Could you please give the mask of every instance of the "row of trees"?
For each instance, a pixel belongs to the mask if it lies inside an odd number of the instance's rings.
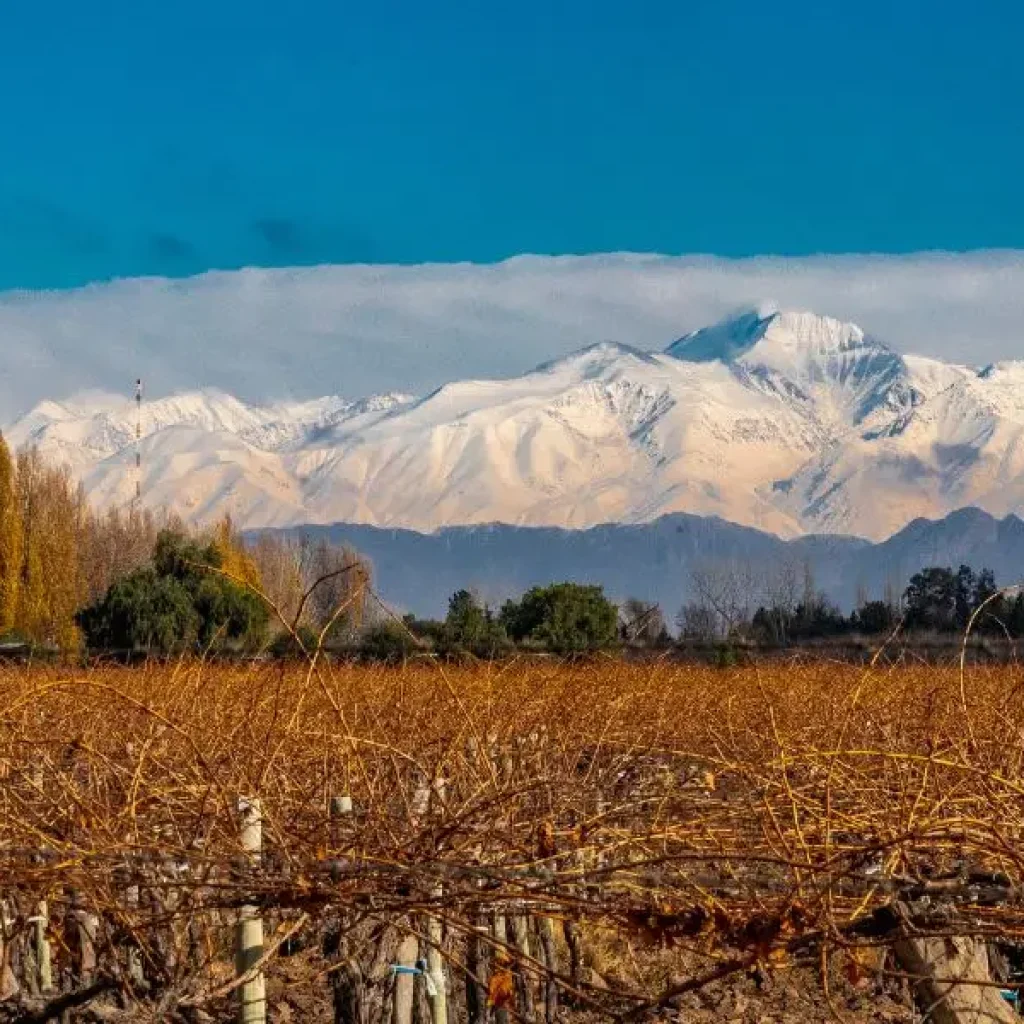
[[[355,552],[326,543],[263,534],[253,546],[245,547],[226,521],[206,540],[169,528],[158,533],[151,562],[124,576],[78,618],[91,646],[165,651],[226,646],[249,650],[267,647],[272,620],[268,606],[294,627],[308,650],[322,639],[330,646],[358,649],[374,657],[398,659],[425,648],[445,656],[467,654],[491,659],[518,648],[572,655],[620,646],[669,647],[674,643],[658,605],[633,598],[616,607],[599,587],[568,582],[536,587],[494,610],[464,588],[452,595],[445,620],[425,620],[408,615],[400,622],[382,614],[367,616],[370,568]],[[1024,595],[999,595],[993,571],[962,566],[957,571],[933,566],[913,575],[901,599],[865,600],[848,616],[814,589],[808,578],[800,600],[760,605],[746,616],[722,604],[720,591],[703,590],[709,598],[685,604],[678,617],[680,641],[742,640],[777,645],[856,634],[874,636],[890,632],[899,624],[907,631],[961,632],[979,607],[975,629],[1024,635]],[[287,631],[270,646],[283,654],[293,643]]]
[[[66,469],[46,464],[32,448],[13,457],[0,436],[0,636],[73,650],[83,646],[172,652],[191,649],[289,649],[295,630],[306,648],[320,641],[388,656],[420,648],[494,656],[515,646],[572,654],[616,646],[667,646],[673,642],[659,606],[633,598],[614,606],[599,587],[565,583],[535,588],[493,610],[464,589],[454,594],[443,622],[408,618],[400,625],[372,601],[372,567],[353,550],[322,540],[266,534],[245,544],[228,518],[203,534],[135,509],[94,512]],[[689,582],[692,596],[676,618],[680,640],[718,641],[740,639],[777,645],[851,634],[878,635],[901,623],[907,631],[963,632],[975,608],[985,608],[974,629],[1024,637],[1024,594],[1001,595],[991,569],[929,567],[915,574],[898,597],[890,587],[880,600],[861,596],[853,613],[845,614],[818,590],[808,567],[762,568],[720,562],[696,567]]]
[[[677,620],[680,639],[706,641],[734,639],[777,645],[857,634],[871,637],[890,632],[899,625],[905,633],[961,634],[974,619],[973,630],[1024,638],[1024,592],[1000,593],[993,570],[962,565],[957,570],[947,567],[927,567],[912,576],[902,595],[895,596],[891,588],[881,600],[860,596],[855,609],[847,615],[816,588],[809,570],[805,568],[801,586],[793,586],[793,573],[768,592],[769,599],[751,607],[758,591],[752,579],[740,573],[702,568],[693,575],[694,599],[683,606]]]
[[[228,518],[207,532],[188,531],[179,521],[134,508],[94,511],[66,468],[50,465],[31,447],[13,456],[0,435],[0,638],[73,651],[83,646],[169,651],[210,647],[258,648],[271,640],[277,617],[257,594],[264,594],[287,621],[309,637],[328,626],[331,640],[344,637],[361,623],[371,566],[349,548],[328,542],[265,536],[251,546],[244,543]]]
[[[115,581],[102,598],[83,610],[78,619],[91,648],[173,653],[190,650],[254,652],[270,647],[282,652],[301,644],[310,650],[321,641],[328,643],[350,643],[362,624],[371,574],[370,566],[351,549],[320,541],[266,535],[249,547],[235,531],[229,518],[222,520],[210,535],[190,533],[179,527],[163,528],[157,535],[150,561]]]
[[[33,448],[13,456],[0,436],[0,637],[71,650],[87,648],[174,653],[189,650],[288,650],[296,633],[307,649],[319,642],[352,648],[363,644],[370,653],[429,646],[444,652],[465,651],[492,656],[517,644],[569,654],[609,647],[618,639],[618,611],[598,587],[567,584],[535,588],[494,612],[464,590],[454,596],[445,622],[395,622],[371,600],[372,567],[352,549],[325,541],[264,534],[245,544],[228,518],[206,533],[187,530],[181,523],[132,508],[95,513],[65,468],[48,465]],[[645,629],[654,621],[649,608],[643,608]]]
[[[442,654],[468,653],[481,657],[495,657],[517,646],[568,655],[607,649],[619,642],[619,609],[607,599],[601,587],[565,582],[530,589],[517,600],[507,600],[497,612],[466,590],[460,590],[451,597],[445,620],[421,620],[409,615],[404,620],[405,633]]]

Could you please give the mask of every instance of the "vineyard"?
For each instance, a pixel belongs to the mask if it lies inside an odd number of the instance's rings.
[[[815,662],[728,670],[603,660],[574,665],[515,659],[495,664],[384,666],[172,663],[77,670],[15,666],[0,670],[0,1021],[332,1021],[365,1024],[682,1020],[1013,1020],[1024,931],[1024,707],[1017,668],[856,667]]]

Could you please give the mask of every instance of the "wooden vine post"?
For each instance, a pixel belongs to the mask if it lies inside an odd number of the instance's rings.
[[[415,998],[415,985],[416,977],[414,972],[419,950],[419,942],[415,934],[407,934],[400,943],[397,959],[398,972],[396,974],[394,988],[394,1005],[393,1020],[394,1024],[412,1024]]]
[[[49,912],[46,900],[38,902],[35,914],[32,919],[33,931],[33,943],[35,963],[39,991],[43,994],[47,994],[53,991],[54,987],[53,982],[51,949],[47,934],[49,923]]]
[[[902,966],[912,975],[919,978],[918,1001],[927,1012],[927,1019],[935,1024],[1010,1024],[1021,1019],[1005,1000],[991,978],[987,945],[981,939],[964,937],[937,937],[908,935],[894,945],[894,951]]]

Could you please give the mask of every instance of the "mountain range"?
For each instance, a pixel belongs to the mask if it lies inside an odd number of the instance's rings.
[[[658,354],[611,343],[598,343],[510,380],[455,381],[421,397],[398,394],[254,406],[220,391],[204,390],[144,402],[139,446],[144,500],[198,522],[228,513],[246,529],[343,522],[428,533],[445,527],[490,524],[578,529],[608,524],[645,525],[678,513],[715,517],[789,539],[823,532],[882,540],[920,517],[939,518],[963,506],[976,506],[1000,518],[1024,509],[1024,362],[1006,362],[977,368],[899,353],[854,325],[816,314],[764,309],[689,333]],[[44,401],[4,431],[14,446],[31,443],[69,465],[96,504],[127,505],[135,491],[136,412],[130,399],[83,393],[67,401]]]
[[[581,530],[500,525],[448,527],[431,534],[353,524],[305,527],[300,530],[350,545],[372,561],[377,591],[398,607],[420,615],[443,617],[450,595],[466,587],[494,606],[532,586],[565,580],[601,584],[616,602],[631,596],[659,603],[670,622],[683,603],[699,597],[698,577],[719,594],[741,591],[751,610],[788,592],[799,599],[807,580],[847,611],[866,598],[898,597],[912,574],[926,565],[992,567],[1001,586],[1024,580],[1024,521],[1013,515],[999,520],[978,509],[963,509],[938,521],[916,520],[880,544],[846,536],[809,535],[789,540],[710,517],[674,514],[641,525],[613,524]]]

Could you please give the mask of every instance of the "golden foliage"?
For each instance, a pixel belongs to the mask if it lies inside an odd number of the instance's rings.
[[[0,436],[0,635],[13,630],[28,641],[53,644],[68,651],[81,643],[75,615],[86,604],[100,597],[115,578],[143,564],[150,557],[155,531],[154,518],[144,513],[110,511],[101,515],[92,513],[66,467],[47,464],[35,448],[24,449],[13,460],[4,440]]]
[[[512,972],[506,966],[493,972],[489,980],[487,998],[487,1005],[494,1009],[501,1009],[516,1010],[516,1005],[514,978]]]
[[[0,634],[9,632],[15,625],[22,565],[22,524],[19,512],[13,460],[5,440],[0,434]]]
[[[242,581],[258,591],[263,591],[263,582],[257,564],[246,548],[229,515],[225,515],[214,528],[214,545],[221,559],[221,568],[238,580]]]

